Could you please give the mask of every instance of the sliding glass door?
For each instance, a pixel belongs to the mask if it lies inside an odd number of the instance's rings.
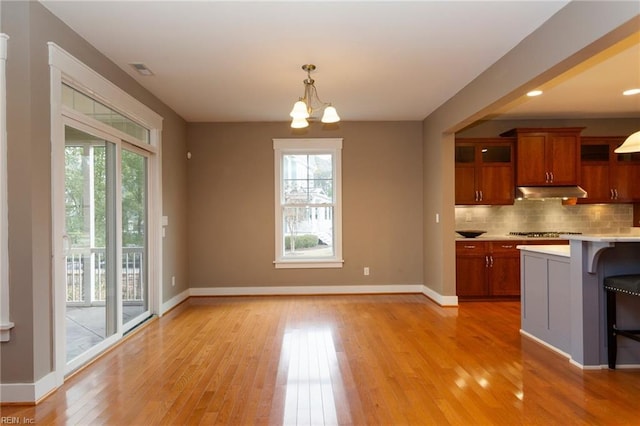
[[[66,316],[66,358],[68,363],[88,352],[116,333],[117,328],[116,305],[117,301],[116,228],[116,202],[115,195],[116,147],[114,143],[69,126],[65,126],[65,187],[64,191],[65,205],[65,220]]]
[[[125,332],[134,327],[149,316],[148,265],[148,167],[147,154],[143,151],[131,146],[125,146],[122,150],[121,173],[122,177],[122,321]]]
[[[115,342],[125,333],[150,317],[149,288],[148,181],[149,153],[99,130],[69,120],[64,127],[65,140],[64,157],[64,204],[65,230],[64,234],[65,302],[65,339],[67,371],[73,371]]]

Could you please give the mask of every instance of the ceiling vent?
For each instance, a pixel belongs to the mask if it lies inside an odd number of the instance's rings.
[[[145,64],[141,63],[130,63],[132,64],[128,64],[133,67],[138,73],[144,76],[151,76],[154,74],[153,73]]]

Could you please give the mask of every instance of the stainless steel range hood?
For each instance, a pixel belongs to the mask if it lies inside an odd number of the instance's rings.
[[[587,193],[582,187],[575,185],[577,186],[536,186],[516,187],[516,199],[538,199],[561,198],[561,199],[568,198],[587,198]]]

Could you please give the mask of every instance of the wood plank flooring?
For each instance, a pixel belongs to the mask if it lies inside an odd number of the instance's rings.
[[[3,406],[1,415],[29,419],[38,424],[127,425],[229,424],[234,425],[272,424],[285,425],[337,424],[346,425],[522,425],[639,425],[640,370],[583,371],[569,364],[567,359],[519,335],[519,302],[467,302],[456,308],[441,308],[422,295],[344,295],[324,296],[191,298],[159,320],[155,320],[84,370],[67,380],[63,387],[36,406]]]

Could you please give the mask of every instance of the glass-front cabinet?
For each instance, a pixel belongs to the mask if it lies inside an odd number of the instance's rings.
[[[624,203],[640,201],[640,186],[638,182],[640,178],[640,153],[615,154],[614,150],[623,143],[625,137],[592,137],[582,136],[581,141],[581,185],[587,192],[587,198],[578,200],[582,203]]]
[[[506,205],[513,204],[514,198],[513,140],[506,138],[493,139],[489,138],[458,138],[455,144],[455,205]]]

